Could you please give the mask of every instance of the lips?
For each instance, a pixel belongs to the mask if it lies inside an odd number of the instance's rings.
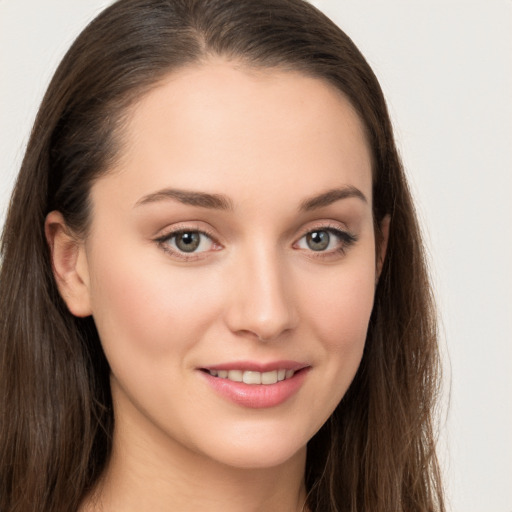
[[[264,408],[277,406],[288,400],[300,389],[310,368],[308,364],[291,361],[277,361],[269,364],[263,364],[251,362],[241,362],[216,365],[199,369],[207,382],[219,395],[240,406],[252,408]]]

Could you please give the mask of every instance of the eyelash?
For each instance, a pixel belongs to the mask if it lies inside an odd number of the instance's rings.
[[[346,254],[347,250],[357,242],[358,238],[355,234],[342,230],[338,226],[330,225],[318,225],[311,228],[300,237],[298,241],[293,245],[295,245],[310,234],[317,232],[326,232],[338,238],[340,246],[336,248],[328,251],[315,251],[311,249],[308,252],[312,253],[308,256],[315,258],[321,258],[325,259],[330,257],[334,257]]]
[[[185,227],[183,228],[179,228],[168,232],[155,240],[162,249],[167,253],[184,261],[192,261],[200,259],[202,252],[198,253],[193,253],[195,252],[188,253],[174,249],[175,248],[170,247],[169,242],[177,237],[186,233],[196,233],[202,236],[204,236],[211,240],[212,244],[221,246],[216,241],[213,234],[205,230],[199,229],[195,227]]]
[[[317,258],[327,258],[339,255],[344,255],[348,249],[358,241],[358,237],[354,234],[342,230],[337,227],[330,225],[319,225],[310,229],[302,235],[294,245],[294,246],[310,234],[317,232],[326,232],[337,237],[341,245],[333,250],[325,251],[318,251],[303,249],[310,253],[310,257]],[[220,247],[213,234],[205,230],[199,229],[195,227],[185,227],[172,230],[154,240],[167,253],[184,261],[192,261],[200,259],[205,251],[197,253],[195,252],[187,253],[170,247],[169,242],[179,236],[188,233],[196,233],[209,239],[211,243]]]

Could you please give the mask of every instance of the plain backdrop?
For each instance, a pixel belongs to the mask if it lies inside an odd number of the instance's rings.
[[[387,97],[399,145],[413,189],[431,257],[432,272],[442,320],[442,341],[445,358],[445,407],[441,422],[440,453],[446,478],[450,508],[454,512],[512,512],[512,258],[512,0],[419,0],[415,1],[319,0],[311,2],[328,14],[353,38],[376,72]],[[35,113],[52,72],[77,33],[110,1],[102,0],[0,0],[0,221],[1,225]]]

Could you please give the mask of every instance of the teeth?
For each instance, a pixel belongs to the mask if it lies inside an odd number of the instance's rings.
[[[227,378],[230,380],[237,382],[242,382],[243,380],[243,372],[240,370],[229,370]]]
[[[275,384],[277,381],[277,371],[272,371],[268,372],[265,372],[261,374],[261,380],[262,384]]]
[[[294,370],[279,369],[274,371],[264,372],[236,370],[208,370],[209,374],[213,376],[230,380],[236,382],[242,382],[246,384],[253,385],[261,384],[266,385],[274,384],[294,376],[295,372]]]
[[[245,371],[243,374],[243,382],[246,384],[261,384],[261,380],[262,375],[260,372],[250,371]]]

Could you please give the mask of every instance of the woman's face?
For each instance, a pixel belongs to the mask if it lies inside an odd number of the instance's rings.
[[[370,155],[360,121],[348,102],[336,89],[320,80],[294,72],[253,69],[219,60],[183,69],[170,76],[136,105],[126,129],[122,157],[115,169],[98,180],[92,188],[92,225],[81,250],[81,279],[112,373],[112,391],[115,405],[116,431],[147,449],[194,454],[237,467],[266,467],[282,463],[305,450],[305,445],[332,413],[351,383],[361,359],[374,296],[376,267]]]

